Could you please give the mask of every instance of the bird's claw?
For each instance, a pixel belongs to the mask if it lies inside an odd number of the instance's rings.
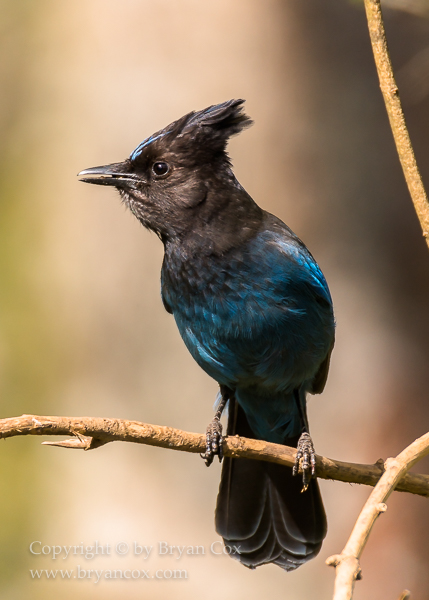
[[[222,431],[222,426],[218,418],[214,418],[210,423],[206,431],[206,448],[205,453],[201,455],[205,462],[206,466],[210,466],[212,463],[215,456],[217,455],[219,459],[219,462],[221,462],[223,458],[222,444],[223,440]]]
[[[303,485],[302,492],[306,491],[310,482],[311,478],[315,476],[316,466],[316,456],[312,440],[308,433],[304,432],[299,438],[297,446],[297,451],[294,468],[292,472],[294,476],[297,475],[301,466],[303,477]]]

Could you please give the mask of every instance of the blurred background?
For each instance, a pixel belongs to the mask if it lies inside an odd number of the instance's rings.
[[[346,461],[371,462],[394,455],[429,429],[428,375],[429,341],[429,257],[401,172],[378,85],[361,1],[201,0],[76,0],[72,2],[2,0],[0,7],[0,197],[0,385],[2,418],[26,413],[127,418],[203,432],[211,417],[217,386],[194,363],[180,339],[172,318],[163,310],[158,286],[163,247],[121,204],[113,190],[80,184],[75,174],[84,168],[125,159],[141,140],[186,112],[233,98],[243,98],[256,125],[231,142],[230,151],[238,178],[259,204],[283,219],[310,247],[328,279],[336,307],[337,337],[329,381],[323,396],[309,399],[310,422],[318,453]],[[290,575],[271,565],[250,571],[227,557],[211,554],[210,545],[217,540],[213,519],[220,470],[218,464],[207,470],[198,456],[135,445],[113,444],[87,454],[40,446],[41,437],[4,440],[0,445],[0,590],[3,599],[85,599],[198,597],[320,599],[332,596],[334,572],[323,564],[328,555],[340,552],[371,489],[343,483],[320,481],[329,520],[329,534],[318,558]],[[364,580],[356,585],[355,599],[395,599],[406,586],[417,600],[429,599],[429,520],[427,499],[396,493],[391,496],[387,513],[378,520],[362,559]],[[413,143],[424,179],[429,183],[429,0],[390,0],[384,4],[388,40]],[[182,580],[33,580],[28,569],[78,568],[87,569],[187,569],[188,579]],[[91,545],[97,540],[100,544],[137,543],[155,547],[146,562],[133,554],[59,559],[29,553],[32,540],[48,546]],[[205,547],[204,556],[158,555],[160,541],[173,545]],[[416,469],[428,473],[427,460]]]

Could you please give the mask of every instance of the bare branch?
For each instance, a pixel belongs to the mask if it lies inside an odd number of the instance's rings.
[[[380,0],[364,0],[370,37],[381,88],[397,150],[411,197],[428,246],[429,246],[429,203],[422,179],[418,169],[402,108],[398,90],[395,80],[389,55],[381,9]],[[385,502],[397,485],[413,464],[429,453],[429,433],[414,442],[395,459],[388,459],[385,464],[385,472],[375,487],[359,516],[349,539],[341,554],[332,556],[326,561],[328,565],[335,566],[336,574],[334,600],[352,600],[355,581],[361,578],[361,571],[359,560],[376,519],[383,512],[387,510]],[[405,589],[400,596],[402,600],[409,598],[409,592]]]
[[[358,518],[348,541],[341,554],[332,556],[326,560],[328,565],[336,567],[336,579],[333,600],[351,600],[355,581],[361,578],[361,572],[359,560],[374,524],[379,514],[387,510],[386,501],[403,475],[419,460],[429,454],[429,432],[412,443],[395,458],[390,458],[386,460],[384,473],[365,504]]]
[[[371,42],[380,83],[380,87],[382,92],[396,146],[410,194],[428,246],[429,246],[429,201],[417,165],[413,149],[407,128],[397,86],[395,80],[388,50],[380,3],[380,0],[364,0]]]
[[[43,444],[78,449],[91,450],[113,441],[120,441],[138,443],[194,453],[201,453],[205,451],[205,435],[187,432],[167,427],[148,424],[139,422],[115,419],[84,417],[77,418],[68,417],[24,415],[19,417],[0,420],[0,438],[6,438],[25,435],[63,435],[72,436],[71,440],[48,442]],[[226,438],[223,443],[224,456],[243,457],[258,460],[263,460],[292,467],[295,462],[296,449],[259,440],[236,437]],[[373,465],[357,464],[338,461],[317,455],[316,474],[320,478],[374,486],[378,483],[384,469],[384,464],[382,460]],[[406,474],[396,485],[396,490],[429,497],[429,477],[421,474]]]

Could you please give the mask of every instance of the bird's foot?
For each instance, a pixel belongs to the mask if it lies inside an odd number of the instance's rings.
[[[296,458],[292,473],[295,477],[298,473],[301,466],[303,477],[303,485],[302,492],[306,491],[312,477],[315,476],[316,456],[312,440],[310,436],[307,432],[303,432],[298,441]]]
[[[210,466],[212,463],[215,456],[218,456],[220,463],[223,459],[222,444],[223,439],[222,432],[222,426],[218,417],[214,417],[207,428],[206,433],[206,449],[205,453],[201,455],[205,462],[206,466]]]

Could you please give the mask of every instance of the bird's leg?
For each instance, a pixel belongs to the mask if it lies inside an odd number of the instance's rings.
[[[292,473],[296,476],[298,474],[301,460],[302,459],[303,485],[302,492],[306,491],[310,482],[312,476],[315,476],[316,456],[312,439],[308,431],[308,423],[307,418],[300,400],[299,390],[295,390],[294,394],[296,400],[301,422],[302,432],[298,441],[296,458]]]
[[[222,427],[220,420],[224,409],[228,401],[233,394],[232,390],[225,386],[221,385],[220,387],[221,399],[213,419],[208,426],[206,430],[206,452],[200,456],[205,460],[206,466],[210,466],[212,463],[215,455],[219,457],[219,462],[221,462],[223,458],[222,447]]]

